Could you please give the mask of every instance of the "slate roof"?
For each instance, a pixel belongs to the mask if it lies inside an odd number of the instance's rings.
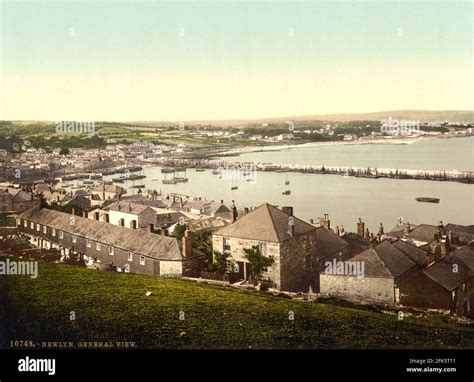
[[[355,233],[349,232],[347,233],[346,233],[342,236],[343,240],[347,242],[349,244],[350,252],[351,255],[355,255],[360,253],[372,247],[373,243],[369,240],[360,236],[361,235],[359,235]]]
[[[409,243],[402,240],[397,240],[393,242],[392,241],[392,245],[409,257],[413,261],[419,266],[423,267],[427,265],[429,261],[428,256],[428,251],[425,250],[419,247],[417,247]]]
[[[281,210],[267,203],[265,203],[238,219],[235,223],[231,224],[216,232],[215,234],[224,236],[235,237],[246,239],[273,242],[282,242],[286,240],[292,239],[292,237],[288,232],[288,221],[289,215]],[[316,227],[293,216],[294,220],[294,237],[304,234],[311,231],[316,230]]]
[[[107,207],[108,210],[126,213],[135,215],[139,215],[148,210],[155,212],[151,207],[142,204],[138,204],[129,202],[119,201],[121,202],[116,202],[112,204]]]
[[[451,291],[470,278],[474,276],[474,242],[472,242],[467,245],[454,251],[450,254],[432,265],[423,271],[427,276],[447,290]],[[456,268],[452,266],[457,264],[457,272],[452,271]]]
[[[408,271],[416,267],[416,263],[413,261],[401,251],[388,241],[383,241],[378,244],[354,257],[348,261],[360,261],[365,263],[365,275],[373,277],[398,278],[403,275]]]
[[[158,235],[150,233],[144,230],[135,230],[117,226],[107,223],[77,216],[74,216],[75,225],[70,224],[72,215],[54,210],[46,209],[33,208],[19,215],[20,219],[25,219],[63,231],[72,234],[129,251],[152,258],[162,260],[182,260],[183,258],[179,248],[178,242],[175,238]]]
[[[349,246],[347,242],[333,231],[322,226],[317,228],[316,229],[316,238],[317,242],[316,247],[317,259],[323,259],[331,255],[343,250]]]

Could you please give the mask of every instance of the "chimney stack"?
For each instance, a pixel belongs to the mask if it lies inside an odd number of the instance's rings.
[[[343,225],[341,227],[341,236],[344,235],[345,231]]]
[[[250,208],[246,207],[244,209],[245,214],[249,213],[249,209]]]
[[[440,241],[440,252],[441,258],[445,257],[445,256],[449,255],[450,251],[450,244],[446,236],[444,235],[443,235]]]
[[[404,226],[404,234],[406,235],[410,233],[411,231],[410,223],[408,221]]]
[[[339,226],[336,226],[336,233],[339,237],[340,235],[340,233]]]
[[[282,211],[286,213],[291,216],[293,216],[293,207],[289,206],[283,206],[282,209]]]
[[[382,223],[381,221],[379,228],[379,234],[378,232],[379,236],[380,236],[384,234],[384,228]]]
[[[362,221],[360,217],[359,216],[359,221],[357,223],[357,234],[362,237],[364,237],[365,225],[364,221],[363,223]]]
[[[237,219],[237,209],[235,205],[234,200],[232,200],[232,204],[233,202],[230,212],[230,221],[231,225],[233,222],[234,224]]]
[[[369,239],[370,235],[369,232],[369,230],[370,229],[366,228],[364,237],[367,239]]]
[[[309,223],[313,225],[314,223],[314,219],[310,218],[309,221]]]
[[[188,258],[192,256],[192,241],[191,232],[187,229],[186,228],[182,241],[182,252],[184,257]]]
[[[328,231],[330,228],[330,224],[329,215],[326,213],[324,213],[324,217],[321,219],[320,220],[320,225],[327,229]]]

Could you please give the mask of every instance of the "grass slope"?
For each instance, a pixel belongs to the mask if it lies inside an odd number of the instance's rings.
[[[180,280],[90,270],[69,265],[39,262],[39,278],[33,279],[27,276],[0,276],[0,321],[3,330],[0,334],[0,348],[9,347],[11,340],[55,341],[135,341],[138,347],[177,348],[439,348],[474,348],[474,328],[445,322],[439,315],[425,315],[419,318],[409,317],[400,322],[395,315],[387,315],[370,308],[290,300],[282,297],[274,297],[255,292],[247,293],[232,289]],[[76,312],[76,321],[70,321],[70,311]],[[289,311],[294,311],[294,321],[289,320]],[[179,311],[185,312],[184,320],[179,320]],[[153,292],[153,296],[145,297],[147,291]]]

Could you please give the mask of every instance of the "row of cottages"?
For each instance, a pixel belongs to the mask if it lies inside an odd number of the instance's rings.
[[[325,262],[329,259],[343,260],[350,255],[350,247],[348,243],[330,229],[328,219],[319,226],[309,223],[297,218],[293,214],[293,208],[288,206],[281,209],[266,203],[254,209],[248,210],[237,220],[237,211],[234,205],[230,210],[231,224],[213,233],[213,252],[228,253],[237,265],[233,269],[235,279],[248,280],[250,272],[249,264],[244,255],[244,250],[257,245],[263,255],[273,257],[276,262],[261,275],[271,282],[274,288],[285,291],[300,292],[319,292],[319,276]]]
[[[60,250],[63,259],[76,257],[85,261],[90,267],[94,264],[109,265],[118,270],[134,273],[170,277],[188,276],[193,277],[199,276],[205,257],[201,252],[193,248],[191,244],[191,237],[189,230],[181,242],[175,238],[152,233],[148,230],[133,229],[117,226],[101,221],[78,216],[44,208],[35,208],[20,214],[17,218],[17,225],[20,232],[30,238],[31,243],[41,248],[49,249],[54,248]]]

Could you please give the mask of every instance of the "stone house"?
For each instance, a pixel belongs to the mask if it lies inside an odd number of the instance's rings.
[[[106,209],[108,210],[109,220],[110,223],[115,225],[132,228],[147,228],[150,224],[157,225],[157,212],[151,207],[144,205],[121,201],[109,205]]]
[[[341,270],[335,271],[331,263],[326,263],[327,267],[320,275],[320,293],[356,302],[395,305],[399,299],[399,285],[409,277],[419,271],[420,267],[411,257],[406,254],[407,248],[403,251],[398,248],[386,239],[345,262],[337,263]],[[361,273],[352,272],[355,268],[362,269]]]
[[[308,292],[310,288],[316,289],[314,277],[316,270],[312,268],[317,262],[317,231],[316,227],[293,216],[293,207],[283,207],[281,210],[267,203],[265,203],[236,220],[237,210],[234,205],[231,209],[231,224],[213,233],[213,251],[230,254],[232,259],[236,264],[234,271],[241,280],[248,280],[250,272],[249,264],[244,255],[244,249],[257,245],[264,256],[272,256],[276,262],[266,270],[262,276],[268,278],[275,288],[280,290],[297,292],[301,291]]]
[[[444,256],[438,261],[432,264],[422,271],[415,274],[400,285],[400,303],[401,305],[444,310],[474,318],[474,241],[469,244],[454,251]]]

